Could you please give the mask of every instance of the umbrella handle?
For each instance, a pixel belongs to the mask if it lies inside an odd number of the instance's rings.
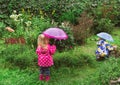
[[[56,39],[55,39],[53,44],[55,45],[56,43]]]

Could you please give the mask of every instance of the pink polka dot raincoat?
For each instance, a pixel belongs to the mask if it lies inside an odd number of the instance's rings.
[[[54,54],[56,50],[56,46],[54,45],[52,45],[52,46],[48,44],[48,49],[44,49],[39,46],[38,46],[36,50],[36,54],[38,55],[38,65],[42,67],[49,67],[53,65],[54,64],[52,55]]]

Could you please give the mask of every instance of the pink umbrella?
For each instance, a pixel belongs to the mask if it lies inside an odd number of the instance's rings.
[[[59,28],[49,28],[43,32],[44,35],[50,38],[52,38],[60,40],[64,39],[64,40],[68,38],[67,34],[61,29]]]

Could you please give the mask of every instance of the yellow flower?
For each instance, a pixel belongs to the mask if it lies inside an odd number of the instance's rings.
[[[41,16],[43,13],[43,11],[41,9],[40,12]]]
[[[29,14],[30,12],[29,8],[28,10],[27,10]]]
[[[43,15],[42,17],[41,15],[41,19],[44,19]]]
[[[22,9],[22,13],[26,12],[25,11],[23,7]]]
[[[56,10],[53,10],[52,12],[52,16],[54,14]]]

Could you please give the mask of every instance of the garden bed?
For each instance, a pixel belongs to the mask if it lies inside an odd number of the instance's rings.
[[[5,38],[5,44],[25,44],[26,42],[25,38],[21,37],[17,38]]]

